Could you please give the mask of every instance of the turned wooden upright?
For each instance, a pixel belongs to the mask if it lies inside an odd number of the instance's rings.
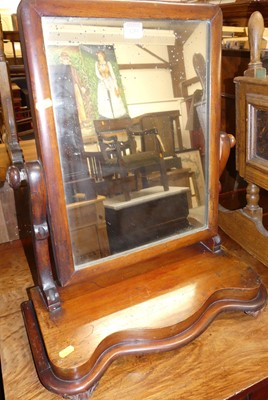
[[[244,72],[244,76],[257,78],[262,79],[266,79],[266,69],[262,66],[261,57],[261,47],[264,30],[264,21],[262,15],[256,11],[251,16],[249,20],[248,27],[248,31],[250,51],[250,62],[248,66],[248,69]],[[259,188],[253,181],[249,181],[247,188],[247,196],[246,194],[247,204],[245,208],[244,207],[244,211],[249,217],[255,218],[262,219],[262,210],[259,204]],[[239,153],[238,155],[238,164],[239,162]],[[239,138],[239,131],[238,136]]]

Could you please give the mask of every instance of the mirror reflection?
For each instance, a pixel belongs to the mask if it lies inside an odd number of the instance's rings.
[[[256,111],[255,109],[256,115],[256,151],[255,155],[253,150],[253,155],[262,159],[267,160],[268,158],[268,130],[267,126],[268,118],[268,111],[264,109],[257,109]]]
[[[42,21],[48,62],[53,108],[61,162],[70,232],[73,246],[73,255],[76,268],[87,266],[90,262],[165,240],[171,237],[189,234],[195,231],[205,229],[207,225],[207,179],[208,105],[207,101],[209,97],[207,81],[209,67],[207,37],[208,21],[136,21],[43,17]]]

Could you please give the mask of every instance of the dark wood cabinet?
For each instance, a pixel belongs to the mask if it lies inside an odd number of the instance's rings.
[[[236,50],[222,49],[222,73],[221,94],[222,108],[221,123],[221,127],[222,131],[230,133],[235,134],[235,86],[233,81],[236,76],[242,75],[247,68],[249,61],[249,51],[245,50]]]
[[[244,72],[248,67],[248,64],[250,60],[250,54],[249,50],[242,50],[222,49],[222,70],[221,93],[222,108],[221,123],[221,127],[222,131],[234,134],[235,135],[236,128],[235,123],[235,89],[234,78],[238,76],[243,76]],[[268,52],[264,51],[261,59],[264,66],[266,67],[267,62]]]
[[[229,398],[228,400],[267,400],[268,398],[268,379],[266,379],[237,394]]]
[[[222,4],[221,7],[223,14],[223,21],[224,25],[235,26],[248,26],[248,21],[251,15],[255,11],[261,12],[264,17],[265,26],[268,26],[267,0],[257,0],[259,1],[251,0],[237,0],[233,3]]]

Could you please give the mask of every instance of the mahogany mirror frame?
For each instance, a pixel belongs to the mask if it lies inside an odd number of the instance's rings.
[[[152,244],[148,248],[135,251],[129,254],[116,258],[117,268],[123,267],[137,261],[142,261],[151,258],[156,253],[166,253],[178,248],[211,238],[217,234],[217,218],[219,179],[219,132],[220,118],[219,113],[214,111],[220,109],[220,99],[221,31],[222,16],[220,9],[216,6],[201,4],[179,6],[175,3],[164,2],[118,1],[90,1],[90,8],[88,1],[79,0],[75,2],[68,0],[53,1],[49,0],[23,0],[18,9],[18,16],[23,52],[28,78],[29,91],[32,96],[31,101],[34,112],[34,119],[37,149],[44,173],[47,193],[48,215],[49,223],[58,281],[61,286],[66,286],[72,281],[86,280],[89,273],[88,268],[76,271],[73,262],[62,175],[55,126],[51,104],[51,93],[49,83],[47,61],[44,48],[41,20],[43,16],[111,18],[164,19],[190,19],[210,22],[209,49],[210,68],[209,73],[210,81],[208,86],[210,90],[209,109],[209,141],[208,145],[209,153],[208,178],[208,221],[206,229],[178,238],[172,238],[164,243]],[[102,268],[114,268],[114,260],[101,260]]]

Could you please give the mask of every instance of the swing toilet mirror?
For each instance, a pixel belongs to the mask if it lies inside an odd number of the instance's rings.
[[[30,299],[22,304],[24,320],[39,379],[48,390],[70,399],[88,399],[104,372],[115,359],[121,356],[171,350],[185,345],[202,333],[220,312],[230,310],[258,312],[266,302],[266,290],[258,276],[244,262],[235,259],[221,248],[217,228],[219,171],[226,160],[230,144],[220,147],[219,127],[221,39],[221,11],[216,5],[150,1],[60,0],[22,0],[18,10],[18,18],[34,121],[38,160],[25,165],[19,176],[26,177],[29,187],[35,260],[39,283],[29,290]]]

